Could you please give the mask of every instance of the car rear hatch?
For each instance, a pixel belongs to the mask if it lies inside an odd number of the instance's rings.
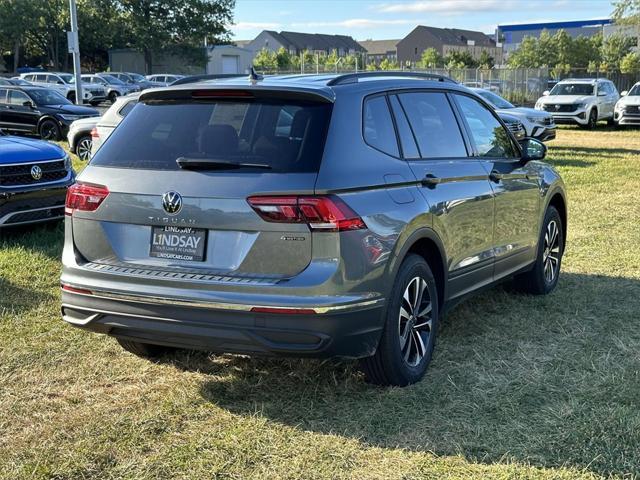
[[[330,98],[308,92],[245,88],[159,90],[142,96],[139,103],[112,134],[78,178],[78,185],[69,190],[67,214],[71,215],[74,244],[80,259],[92,268],[111,272],[167,278],[212,279],[222,278],[246,281],[270,281],[294,276],[306,268],[312,258],[312,237],[309,223],[287,215],[298,211],[298,199],[312,196],[321,159],[332,106]]]

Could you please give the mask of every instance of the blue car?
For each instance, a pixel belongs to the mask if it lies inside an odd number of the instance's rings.
[[[69,156],[59,146],[46,141],[6,135],[0,130],[0,228],[63,219],[66,193],[67,187],[76,180]]]

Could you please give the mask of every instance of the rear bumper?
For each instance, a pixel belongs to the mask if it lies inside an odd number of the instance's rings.
[[[64,320],[76,327],[121,338],[148,343],[220,352],[321,357],[361,358],[375,354],[382,328],[383,301],[379,299],[331,307],[324,306],[315,313],[260,313],[251,311],[251,305],[194,302],[183,300],[135,296],[110,292],[95,292],[91,295],[62,290],[62,315]]]
[[[0,189],[0,228],[58,220],[64,217],[64,208],[67,186],[73,183],[73,175],[70,180],[46,188],[34,186],[27,190],[15,191]]]

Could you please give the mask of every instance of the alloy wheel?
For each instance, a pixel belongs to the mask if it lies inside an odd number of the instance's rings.
[[[414,277],[408,284],[404,292],[399,314],[398,324],[401,354],[405,362],[412,367],[419,365],[426,353],[432,331],[433,322],[432,313],[432,305],[428,287],[426,280],[420,277]]]
[[[92,139],[85,137],[80,140],[76,148],[76,152],[79,158],[83,161],[87,161],[90,159],[92,146]]]
[[[560,248],[558,230],[558,225],[555,220],[551,220],[547,226],[547,227],[544,239],[543,264],[543,271],[546,284],[550,284],[554,282],[558,274],[560,254]]]
[[[48,140],[57,140],[57,128],[53,122],[46,122],[42,126],[40,130],[41,138]]]

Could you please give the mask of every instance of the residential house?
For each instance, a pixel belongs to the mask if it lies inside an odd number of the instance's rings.
[[[244,47],[256,52],[263,49],[270,50],[276,52],[282,47],[292,55],[299,55],[305,50],[315,54],[327,55],[335,50],[339,56],[352,55],[358,53],[366,53],[364,48],[350,36],[342,35],[316,34],[283,31],[278,33],[274,31],[264,30],[253,40]]]
[[[397,53],[396,44],[401,41],[398,39],[393,40],[366,40],[357,42],[366,50],[366,63],[379,65],[385,59],[391,62],[397,62]]]
[[[496,64],[501,64],[503,60],[502,48],[500,44],[496,44],[495,40],[482,32],[450,28],[438,28],[421,25],[417,27],[404,38],[397,43],[397,54],[399,62],[404,63],[409,62],[413,64],[420,61],[423,51],[433,47],[443,58],[453,52],[468,52],[474,59],[478,60],[483,52],[487,52],[494,60]]]

